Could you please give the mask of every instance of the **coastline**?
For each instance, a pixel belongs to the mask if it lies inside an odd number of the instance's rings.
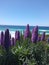
[[[0,25],[0,34],[2,30],[4,33],[6,29],[9,29],[9,31],[11,35],[11,37],[15,37],[15,32],[17,31],[21,31],[19,32],[23,34],[24,30],[25,32],[26,27],[26,26],[21,25],[23,26],[20,26],[16,25],[18,26],[10,25]],[[38,33],[41,34],[44,32],[47,34],[45,35],[49,35],[49,27],[44,26],[46,27],[43,26],[39,26]],[[31,30],[35,27],[34,26],[30,26],[30,31],[33,31]]]

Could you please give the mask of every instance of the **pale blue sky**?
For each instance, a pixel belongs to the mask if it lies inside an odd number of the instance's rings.
[[[7,25],[24,25],[28,24],[33,25],[45,26],[49,26],[49,0],[0,0],[0,24]]]

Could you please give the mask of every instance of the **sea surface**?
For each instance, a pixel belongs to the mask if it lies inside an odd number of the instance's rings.
[[[15,34],[16,29],[18,31],[19,30],[23,35],[23,33],[26,28],[26,26],[19,26],[7,25],[0,25],[0,32],[3,31],[5,32],[6,29],[10,29],[9,30],[13,38]],[[49,27],[43,26],[39,26],[39,32],[38,30],[39,34],[43,34],[41,33],[46,32],[46,34],[49,34]],[[33,31],[31,30],[35,27],[34,26],[30,26],[30,30]]]

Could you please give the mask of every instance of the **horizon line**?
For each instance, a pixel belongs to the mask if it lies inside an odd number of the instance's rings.
[[[0,26],[28,26],[26,25],[14,25],[4,24],[0,24]],[[31,26],[36,26],[45,27],[49,27],[49,26],[46,26],[42,25],[44,26],[38,25],[28,25]]]

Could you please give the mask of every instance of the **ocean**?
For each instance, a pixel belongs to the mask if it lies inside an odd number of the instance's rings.
[[[26,28],[26,26],[19,26],[7,25],[0,25],[0,33],[1,31],[5,32],[6,29],[9,29],[11,36],[14,37],[15,35],[15,31],[17,30],[18,31],[19,30],[23,35],[23,32]],[[49,34],[49,27],[43,26],[39,26],[39,32],[38,30],[39,34],[43,34],[41,33],[46,32],[46,35]],[[30,30],[33,31],[31,30],[35,27],[34,26],[30,26]]]

